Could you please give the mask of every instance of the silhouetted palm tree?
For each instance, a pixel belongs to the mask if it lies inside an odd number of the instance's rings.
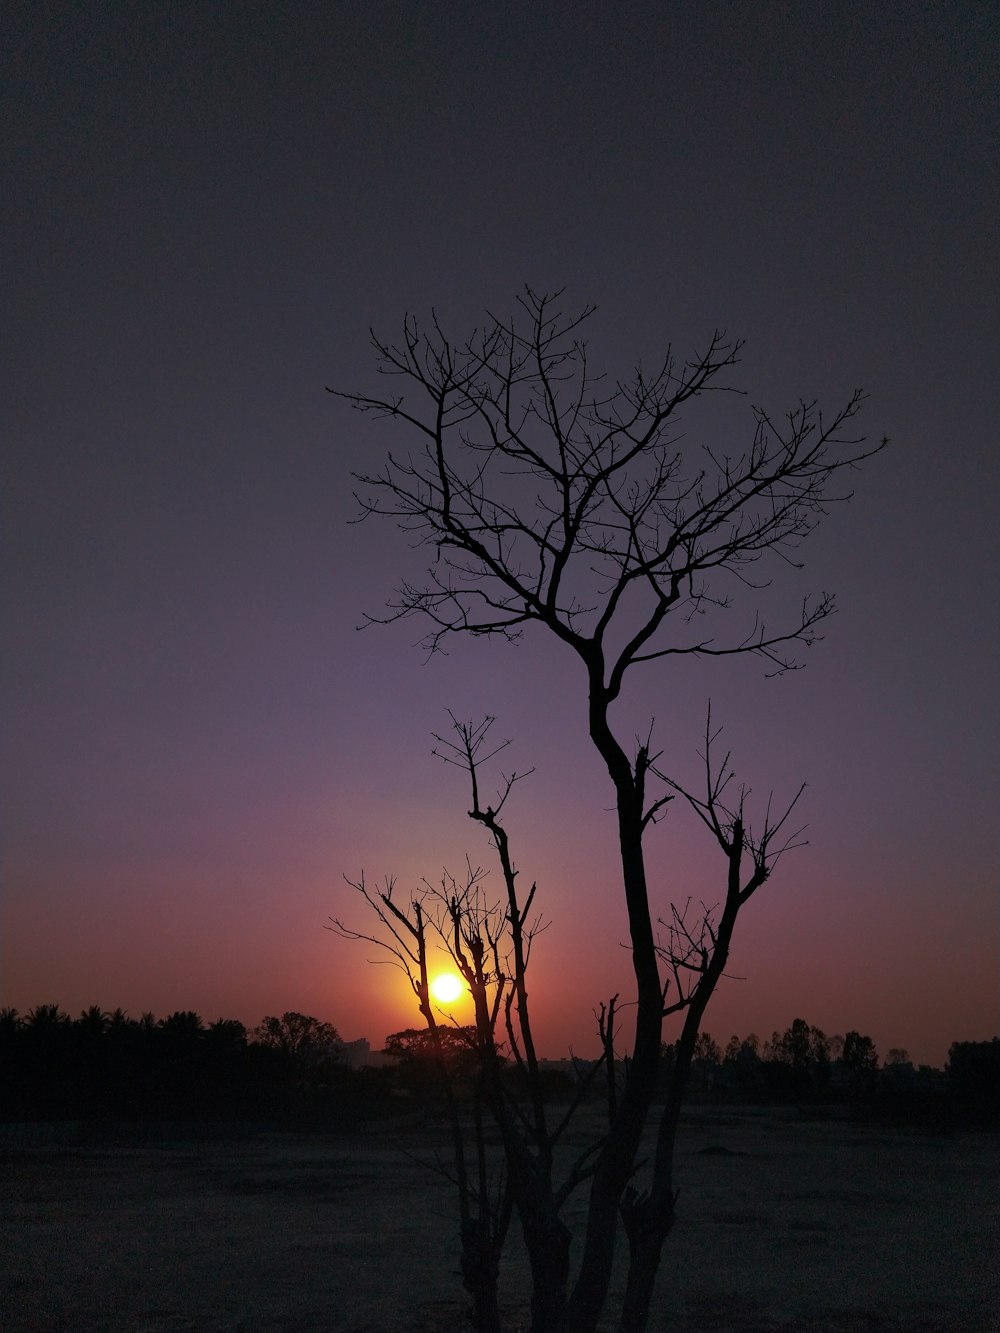
[[[95,1038],[102,1037],[108,1029],[110,1017],[97,1005],[93,1005],[82,1011],[76,1023],[77,1028],[88,1036]]]
[[[24,1024],[17,1009],[12,1007],[0,1008],[0,1034],[5,1035],[12,1034],[22,1029]]]
[[[25,1020],[25,1025],[37,1031],[49,1031],[64,1030],[72,1021],[69,1015],[60,1009],[59,1004],[41,1004],[28,1011]]]

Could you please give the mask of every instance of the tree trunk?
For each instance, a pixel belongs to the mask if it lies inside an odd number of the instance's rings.
[[[667,1210],[661,1210],[649,1196],[639,1195],[630,1186],[622,1198],[621,1213],[629,1244],[630,1258],[627,1283],[620,1320],[620,1333],[646,1333],[651,1302],[664,1243],[672,1228],[674,1219],[673,1198],[669,1198]]]
[[[522,1224],[532,1275],[531,1320],[530,1333],[556,1333],[565,1312],[569,1272],[570,1231],[554,1214],[550,1214],[543,1204],[535,1216],[532,1208],[522,1210]]]
[[[498,1277],[500,1246],[493,1234],[489,1218],[469,1219],[463,1229],[461,1262],[463,1285],[473,1299],[472,1322],[477,1333],[502,1333],[498,1304]]]
[[[623,1192],[621,1212],[630,1248],[630,1262],[619,1333],[645,1333],[662,1247],[673,1226],[676,1195],[673,1185],[673,1165],[677,1130],[698,1034],[709,1002],[725,967],[741,899],[739,873],[744,844],[743,821],[736,819],[728,852],[729,870],[726,904],[718,925],[711,959],[690,1002],[678,1043],[666,1099],[660,1118],[650,1193],[639,1195],[631,1186]]]
[[[610,1283],[621,1199],[630,1178],[655,1088],[661,1038],[663,1001],[655,943],[649,907],[643,849],[643,775],[640,761],[634,771],[608,725],[607,710],[613,694],[603,684],[603,660],[599,648],[594,649],[588,663],[590,675],[590,735],[606,764],[615,787],[621,864],[637,990],[636,1031],[626,1083],[591,1186],[585,1242],[580,1271],[568,1304],[565,1322],[559,1327],[567,1333],[593,1333],[600,1319]]]

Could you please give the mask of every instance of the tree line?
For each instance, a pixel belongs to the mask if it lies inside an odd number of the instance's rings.
[[[177,1011],[159,1020],[150,1012],[133,1019],[122,1009],[87,1008],[75,1019],[54,1004],[41,1004],[22,1015],[12,1008],[0,1010],[0,1118],[7,1121],[58,1119],[292,1121],[343,1129],[399,1111],[402,1105],[433,1108],[449,1095],[460,1105],[473,1103],[478,1069],[474,1027],[443,1028],[436,1044],[425,1029],[403,1029],[386,1037],[384,1049],[390,1064],[353,1068],[334,1025],[293,1011],[266,1017],[254,1028],[224,1017],[207,1025],[195,1011]],[[707,1031],[699,1034],[686,1088],[689,1100],[817,1106],[839,1104],[892,1121],[926,1123],[928,1127],[1000,1127],[1000,1041],[953,1043],[944,1070],[913,1065],[906,1050],[892,1047],[882,1061],[871,1037],[854,1031],[832,1037],[798,1017],[787,1029],[763,1041],[754,1033],[719,1044]],[[579,1095],[605,1096],[604,1085],[593,1080],[595,1060],[541,1061],[541,1088],[546,1101],[565,1104]],[[675,1045],[662,1045],[659,1096],[666,1099],[675,1065]],[[505,1077],[514,1084],[520,1075],[515,1061],[504,1058]]]
[[[907,1049],[892,1046],[882,1060],[872,1037],[855,1031],[831,1035],[797,1017],[788,1028],[763,1041],[754,1033],[731,1036],[723,1047],[707,1032],[699,1033],[687,1078],[685,1097],[689,1102],[802,1106],[803,1110],[840,1105],[858,1115],[933,1129],[1000,1126],[1000,1040],[952,1043],[944,1068],[913,1064]],[[395,1058],[392,1087],[409,1095],[434,1096],[445,1080],[453,1097],[470,1099],[478,1067],[475,1030],[471,1027],[441,1028],[438,1051],[426,1029],[407,1029],[387,1037],[385,1050]],[[569,1102],[592,1079],[598,1060],[542,1061],[543,1088],[547,1100]],[[657,1100],[666,1100],[676,1072],[676,1043],[662,1044]],[[512,1084],[519,1079],[516,1063],[504,1058],[506,1076]],[[590,1097],[605,1096],[604,1084],[594,1082],[588,1089]]]
[[[222,1018],[207,1025],[194,1011],[177,1011],[159,1020],[150,1012],[133,1019],[121,1007],[109,1012],[92,1005],[74,1019],[56,1004],[40,1004],[22,1016],[15,1008],[0,1009],[0,1117],[7,1121],[63,1119],[168,1120],[187,1119],[264,1119],[332,1113],[343,1103],[347,1085],[342,1041],[333,1025],[292,1011],[266,1018],[251,1030],[238,1020]]]
[[[956,1042],[951,1045],[944,1069],[914,1064],[905,1048],[891,1047],[882,1061],[872,1037],[855,1031],[830,1036],[798,1017],[790,1027],[762,1042],[754,1033],[744,1038],[733,1036],[722,1049],[708,1033],[699,1033],[688,1090],[689,1097],[711,1100],[795,1104],[803,1107],[839,1105],[850,1107],[857,1114],[930,1129],[1000,1126],[1000,1037],[987,1042]],[[663,1055],[667,1079],[672,1059],[672,1048],[665,1045]]]

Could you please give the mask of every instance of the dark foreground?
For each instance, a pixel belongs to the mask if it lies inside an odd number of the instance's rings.
[[[421,1163],[448,1146],[439,1128],[409,1123],[350,1138],[284,1135],[207,1140],[134,1132],[129,1142],[30,1147],[31,1135],[7,1136],[8,1150],[0,1152],[0,1330],[4,1333],[437,1333],[462,1329],[465,1304],[456,1270],[451,1186]],[[679,1223],[666,1249],[652,1333],[998,1333],[1000,1297],[995,1273],[1000,1232],[1000,1136],[929,1137],[826,1120],[804,1121],[787,1112],[698,1109],[686,1118],[679,1149]],[[521,1255],[514,1244],[505,1272],[505,1303],[512,1332],[522,1327],[527,1292]],[[567,1216],[578,1227],[584,1210],[581,1198]]]

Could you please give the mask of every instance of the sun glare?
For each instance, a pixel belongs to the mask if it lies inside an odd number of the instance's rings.
[[[431,995],[439,1004],[447,1005],[453,1004],[462,994],[464,987],[460,978],[455,973],[441,973],[436,976],[430,985]]]

